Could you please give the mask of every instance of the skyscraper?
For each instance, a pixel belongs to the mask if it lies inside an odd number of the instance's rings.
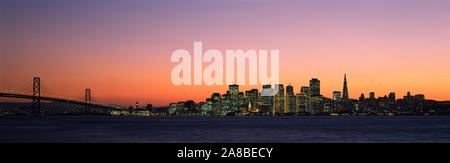
[[[320,80],[316,79],[318,78],[313,78],[310,80],[310,84],[311,96],[320,96]]]
[[[219,93],[213,93],[211,97],[211,109],[213,114],[217,114],[216,115],[221,113],[221,94]]]
[[[257,110],[258,108],[257,104],[258,104],[259,97],[258,93],[259,95],[258,89],[250,89],[252,90],[247,90],[245,93],[245,106],[250,107],[254,110]]]
[[[293,86],[289,84],[286,88],[286,94],[290,93],[294,93],[293,88]]]
[[[297,93],[296,96],[296,112],[299,113],[303,112],[307,112],[309,108],[308,106],[309,106],[307,99],[307,96],[303,93]]]
[[[276,84],[275,90],[276,89],[278,89],[278,91],[276,95],[275,94],[274,104],[275,102],[274,107],[274,112],[277,113],[284,113],[284,108],[285,110],[284,106],[285,100],[284,101],[285,94],[284,85],[282,84]]]
[[[241,92],[239,92],[239,85],[235,84],[231,84],[233,85],[229,85],[229,91],[228,89],[227,93],[230,97],[230,106],[231,112],[235,112],[241,110],[244,105],[244,94]]]
[[[349,100],[348,91],[347,82],[346,78],[346,74],[344,74],[344,82],[343,89],[342,100],[347,101],[345,100]]]
[[[289,84],[286,88],[285,106],[285,113],[295,113],[296,111],[296,97],[294,93],[293,86]]]
[[[311,91],[310,87],[304,86],[302,86],[300,92],[301,93],[305,94],[307,96],[311,96]]]
[[[425,99],[424,95],[422,94],[417,94],[414,96],[416,101],[424,101]]]
[[[395,92],[391,92],[389,95],[389,101],[391,102],[395,102],[396,100]]]
[[[302,86],[300,92],[301,95],[305,95],[303,96],[305,97],[301,96],[299,97],[301,98],[296,101],[300,100],[299,103],[300,105],[304,104],[305,108],[304,107],[305,111],[306,112],[310,112],[311,110],[311,91],[310,87],[304,86]],[[302,101],[303,99],[304,98],[304,102]]]
[[[231,95],[238,95],[239,89],[239,85],[233,84],[228,86],[230,87],[229,88],[228,93]]]
[[[364,101],[365,99],[365,95],[362,93],[359,98],[360,101]]]
[[[225,114],[231,110],[231,101],[230,96],[227,92],[227,94],[223,94],[221,98],[220,105],[221,105],[219,114],[225,115],[223,114]]]
[[[272,85],[263,85],[263,89],[261,90],[260,99],[260,103],[258,106],[261,112],[268,113],[273,113],[273,106],[274,98],[273,94],[274,92],[272,87],[270,86]]]
[[[339,91],[334,91],[333,94],[333,99],[334,101],[338,101],[341,100],[341,92]]]
[[[370,100],[371,99],[375,99],[375,93],[374,92],[370,92],[369,95]]]

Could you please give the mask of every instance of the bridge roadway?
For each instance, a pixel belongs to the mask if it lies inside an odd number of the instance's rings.
[[[52,97],[45,97],[41,96],[40,99],[42,101],[46,101],[59,102],[72,104],[81,105],[86,105],[86,103],[81,101],[72,100],[56,98]],[[4,93],[0,92],[0,97],[15,98],[25,99],[29,99],[32,100],[33,98],[34,97],[30,95],[14,94],[8,93]],[[117,109],[116,107],[102,104],[90,104],[91,107],[95,107],[107,109]]]

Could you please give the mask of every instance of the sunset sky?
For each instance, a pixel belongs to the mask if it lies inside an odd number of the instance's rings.
[[[96,102],[125,105],[133,105],[137,100],[142,104],[151,103],[155,106],[164,106],[170,103],[185,100],[203,101],[214,92],[226,93],[227,86],[173,86],[170,76],[172,69],[178,63],[171,63],[170,58],[173,51],[179,49],[187,49],[193,56],[193,41],[203,41],[203,50],[217,49],[225,53],[225,49],[278,49],[280,53],[280,83],[293,85],[296,93],[314,77],[321,79],[321,94],[330,98],[333,90],[341,91],[345,72],[347,75],[350,98],[358,98],[362,92],[367,96],[372,91],[379,97],[394,91],[401,98],[408,90],[413,94],[424,94],[427,99],[450,100],[450,1],[446,0],[256,0],[0,0],[0,89],[16,89],[32,81],[33,76],[38,76],[56,94],[66,97],[82,97],[85,88],[91,88]],[[242,86],[240,91],[261,86]],[[1,98],[0,102],[12,100]]]

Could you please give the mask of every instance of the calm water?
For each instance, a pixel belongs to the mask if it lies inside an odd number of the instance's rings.
[[[42,118],[22,117],[0,117],[0,142],[264,142],[268,143],[285,142],[450,142],[450,117],[421,117],[416,117],[46,117]]]

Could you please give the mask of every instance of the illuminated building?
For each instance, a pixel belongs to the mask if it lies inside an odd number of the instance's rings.
[[[259,99],[259,94],[258,89],[253,89],[251,90],[247,90],[245,93],[245,104],[248,108],[252,108],[253,110],[257,110],[258,108],[257,104]]]
[[[243,92],[239,92],[238,95],[238,97],[237,110],[234,111],[242,111],[246,109],[245,102],[245,97]]]
[[[272,85],[263,85],[263,88],[260,95],[260,99],[259,108],[261,112],[269,113],[273,113],[273,106],[274,98],[273,94],[274,92],[272,87],[270,86]]]
[[[294,86],[288,85],[286,88],[285,106],[285,113],[293,113],[297,112],[296,109],[296,97],[293,90],[294,90],[293,87]]]
[[[339,91],[334,91],[333,94],[333,99],[334,101],[338,101],[341,100],[341,92]]]
[[[296,95],[296,112],[299,113],[303,112],[307,112],[308,108],[307,105],[308,107],[307,96],[303,93],[299,93],[297,94]]]
[[[324,99],[323,96],[319,95],[320,96],[311,96],[310,103],[310,110],[309,112],[313,114],[319,113],[323,111],[323,103]]]
[[[274,112],[277,113],[284,113],[284,105],[285,101],[284,98],[285,94],[284,89],[284,85],[282,84],[277,84],[275,87],[276,90],[278,88],[277,94],[275,95],[274,104]]]
[[[300,92],[300,93],[305,95],[305,112],[311,112],[311,91],[310,87],[304,86],[302,86]]]
[[[227,90],[227,94],[224,94],[222,97],[222,110],[221,108],[222,114],[225,114],[233,112],[241,111],[245,108],[244,105],[244,96],[243,92],[239,92],[239,86],[235,84],[231,84],[233,85],[229,85],[229,90]]]
[[[177,109],[177,103],[170,103],[169,106],[169,111],[168,109],[169,114],[173,115],[174,114],[176,113]]]
[[[228,113],[231,109],[231,102],[230,95],[226,94],[223,94],[221,100],[221,107],[220,112],[221,110],[220,114],[224,114]]]
[[[348,90],[347,83],[346,74],[344,74],[344,83],[343,90],[342,94],[343,92],[342,96],[342,100],[346,101],[349,100]]]
[[[211,108],[212,114],[216,115],[217,114],[221,114],[221,97],[220,93],[213,93],[211,97]]]
[[[239,92],[239,85],[235,84],[231,84],[233,85],[229,85],[229,87],[228,94],[233,95],[237,95]]]
[[[300,92],[301,93],[305,94],[307,96],[311,96],[311,94],[310,87],[304,86],[302,86]]]
[[[312,78],[310,81],[310,86],[311,96],[320,96],[320,80],[319,80],[316,78]]]
[[[197,109],[200,110],[201,114],[201,115],[206,116],[213,115],[211,114],[212,108],[212,101],[209,97],[208,99],[207,97],[206,102],[201,102],[197,105]]]
[[[230,110],[227,112],[234,112],[239,110],[239,86],[235,84],[231,84],[233,85],[229,85],[229,91],[228,89],[227,93],[230,97]]]

